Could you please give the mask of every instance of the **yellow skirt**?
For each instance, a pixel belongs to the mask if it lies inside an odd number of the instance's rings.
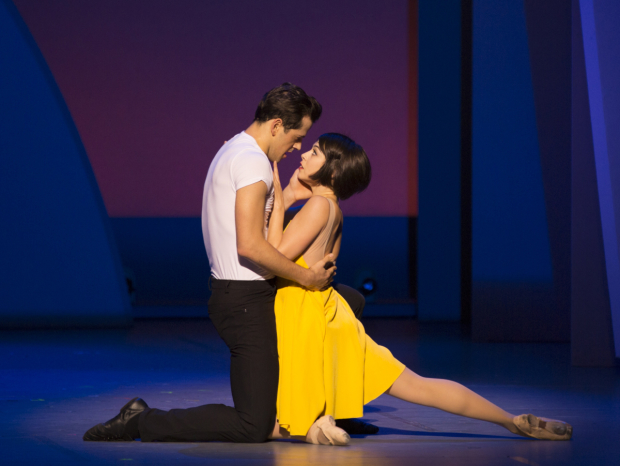
[[[347,302],[332,288],[322,291],[308,291],[294,282],[279,279],[275,307],[280,368],[277,407],[277,414],[280,425],[289,431],[290,435],[305,435],[316,419],[323,415],[332,415],[335,419],[363,417],[363,405],[383,394],[395,381],[405,369],[404,365],[393,357],[388,349],[377,344],[365,334],[364,327],[356,318]],[[307,268],[305,261],[300,257],[296,263]]]

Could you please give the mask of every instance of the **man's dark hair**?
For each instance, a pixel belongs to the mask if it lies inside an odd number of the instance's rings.
[[[318,120],[322,112],[322,108],[318,101],[313,97],[307,95],[304,90],[299,87],[287,82],[271,90],[264,95],[256,111],[254,121],[263,123],[276,118],[282,119],[285,131],[292,129],[300,129],[303,117],[308,116],[313,123]]]
[[[336,133],[326,133],[319,137],[318,144],[326,159],[325,163],[317,172],[309,177],[324,186],[331,188],[339,199],[346,199],[366,189],[371,179],[371,168],[369,160],[363,148],[347,136]]]

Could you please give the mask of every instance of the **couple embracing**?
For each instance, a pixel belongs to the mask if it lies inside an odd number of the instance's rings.
[[[86,431],[84,440],[200,441],[263,442],[269,439],[296,438],[313,444],[346,445],[351,440],[348,433],[371,433],[373,426],[349,419],[363,416],[363,406],[385,392],[403,400],[494,423],[518,435],[551,440],[569,440],[573,431],[569,424],[528,414],[514,416],[456,382],[421,377],[396,360],[387,349],[374,343],[358,320],[364,300],[354,289],[332,283],[341,242],[343,218],[338,202],[366,189],[371,179],[371,167],[365,151],[349,137],[335,133],[323,134],[301,158],[300,164],[285,190],[281,188],[277,165],[291,150],[301,150],[302,140],[321,114],[322,106],[297,86],[286,83],[266,93],[258,106],[252,125],[225,143],[212,161],[205,183],[202,216],[203,235],[211,269],[209,316],[231,353],[230,378],[234,407],[217,404],[165,411],[148,407],[139,397],[128,402],[117,416]],[[284,230],[284,213],[294,202],[308,200]]]

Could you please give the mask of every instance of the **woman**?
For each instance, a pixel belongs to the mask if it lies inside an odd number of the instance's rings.
[[[363,416],[363,405],[385,393],[406,401],[497,424],[516,434],[543,439],[566,440],[571,437],[572,427],[564,422],[527,415],[513,416],[460,384],[451,381],[421,377],[396,360],[386,348],[378,345],[368,336],[346,302],[332,287],[322,291],[309,291],[294,282],[279,279],[275,308],[280,362],[280,374],[277,409],[278,415],[272,438],[297,437],[311,443],[346,445],[350,437],[335,425],[334,418],[354,418]],[[303,191],[306,185],[308,200],[283,233],[284,196],[280,185],[277,166],[274,161],[274,205],[269,224],[268,241],[284,255],[304,267],[309,267],[329,253],[337,257],[340,250],[343,216],[337,202],[364,190],[370,182],[371,172],[369,161],[363,149],[348,137],[333,132],[321,136],[309,151],[303,154],[300,166],[293,176],[287,190]]]

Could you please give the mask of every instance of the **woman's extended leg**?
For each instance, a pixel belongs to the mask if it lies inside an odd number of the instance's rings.
[[[449,380],[426,378],[419,376],[407,367],[386,393],[403,400],[413,403],[436,408],[455,414],[494,423],[503,427],[516,434],[522,435],[514,423],[514,415],[510,414],[479,395],[460,384]]]
[[[500,408],[484,398],[465,387],[453,381],[438,379],[425,378],[418,375],[406,368],[386,393],[409,402],[436,408],[455,414],[494,423],[503,427],[513,433],[527,437],[550,440],[569,440],[572,435],[572,426],[566,422],[539,417],[529,414],[523,414],[516,417]]]

